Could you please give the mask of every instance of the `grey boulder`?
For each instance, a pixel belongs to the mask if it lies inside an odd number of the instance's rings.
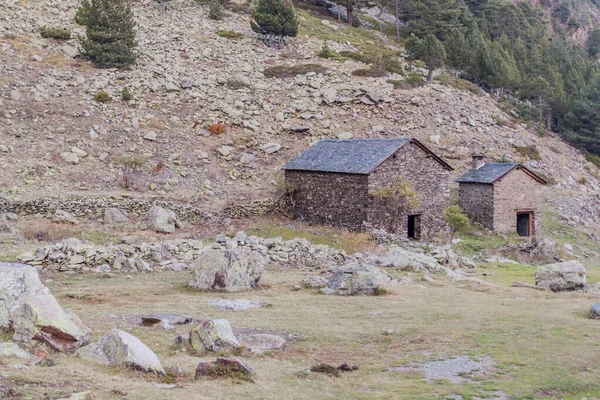
[[[382,283],[391,283],[392,279],[388,274],[375,267],[369,265],[355,264],[347,264],[334,272],[327,284],[327,289],[333,290],[334,294],[343,295],[355,295],[359,294],[370,295],[375,294],[377,290],[381,288]]]
[[[562,291],[570,291],[583,289],[586,282],[586,268],[578,261],[574,260],[558,263],[545,265],[537,268],[535,275],[536,286],[549,289],[555,292]]]
[[[0,342],[0,358],[14,358],[29,359],[33,357],[31,354],[24,350],[15,343],[9,342]]]
[[[47,287],[42,284],[35,268],[27,265],[11,263],[0,263],[0,322],[0,328],[13,330],[13,340],[29,344],[33,340],[43,341],[57,351],[72,351],[89,342],[90,330],[84,326],[77,316],[68,310],[63,310]]]
[[[240,343],[233,333],[232,329],[229,323],[226,319],[216,319],[214,320],[208,320],[194,327],[190,333],[190,345],[197,354],[201,354],[210,351],[214,352],[219,351],[235,349],[240,347]]]
[[[590,307],[590,318],[595,319],[600,319],[600,302],[597,302]]]
[[[127,222],[129,219],[127,215],[122,211],[117,208],[109,208],[105,210],[104,215],[104,222],[108,224],[115,224]]]
[[[163,208],[155,205],[150,208],[150,209],[144,218],[144,223],[148,229],[151,229],[159,233],[173,233],[179,225],[175,212]]]
[[[245,249],[219,250],[207,249],[202,252],[194,262],[191,268],[192,278],[189,283],[190,287],[208,291],[217,291],[236,292],[248,290],[255,288],[261,276],[266,264],[264,257],[257,251]]]
[[[154,352],[136,337],[126,332],[117,329],[113,329],[101,339],[99,343],[99,347],[106,356],[109,365],[119,365],[131,369],[163,375],[165,373],[160,361]]]

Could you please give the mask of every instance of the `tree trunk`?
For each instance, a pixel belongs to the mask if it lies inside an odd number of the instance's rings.
[[[341,6],[342,5],[338,4],[338,23],[341,23]]]
[[[548,130],[551,130],[552,126],[552,112],[550,108],[547,110],[546,121],[546,125]]]
[[[350,26],[354,25],[353,24],[353,6],[351,5],[349,5],[346,7],[347,11],[347,21]]]
[[[395,3],[395,17],[396,33],[397,41],[400,42],[400,30],[399,11],[399,0],[396,0]]]
[[[427,80],[428,82],[432,82],[433,80],[433,74],[434,68],[430,68],[428,74]]]

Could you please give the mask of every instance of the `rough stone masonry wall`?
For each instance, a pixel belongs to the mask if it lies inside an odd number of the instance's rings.
[[[408,215],[421,214],[421,238],[432,237],[446,227],[443,217],[445,209],[449,206],[450,196],[450,179],[449,172],[429,154],[414,143],[408,143],[396,152],[396,157],[392,156],[378,167],[369,177],[369,192],[371,193],[375,190],[392,184],[402,177],[410,181],[417,194],[420,203],[418,209],[410,211],[402,216],[398,230],[398,234],[407,237]],[[377,202],[373,202],[373,206],[369,215],[369,221],[376,227],[385,228],[388,224],[386,211],[377,206]]]
[[[313,223],[345,228],[356,231],[361,231],[367,216],[367,209],[369,205],[368,186],[368,179],[367,175],[285,170],[285,181],[296,189],[294,196],[295,205],[294,214],[295,218]]]
[[[494,189],[494,185],[490,184],[466,183],[460,183],[459,188],[459,204],[472,221],[479,224],[485,228],[493,231],[494,212],[493,203]]]
[[[541,223],[541,204],[543,185],[535,180],[521,169],[515,169],[495,183],[494,192],[494,230],[501,232],[516,232],[517,215],[517,211],[526,210],[534,210],[534,235],[540,233]]]
[[[192,222],[218,215],[225,217],[247,217],[251,215],[263,215],[272,211],[275,206],[273,199],[266,199],[256,200],[249,204],[229,206],[217,213],[208,212],[190,205],[160,200],[155,198],[143,199],[115,196],[100,196],[94,197],[47,198],[42,198],[30,200],[14,200],[0,199],[0,213],[12,212],[21,215],[33,215],[37,214],[48,215],[59,209],[67,212],[79,218],[101,218],[104,214],[105,210],[109,208],[117,208],[133,216],[140,216],[146,213],[154,205],[173,210],[180,221]]]

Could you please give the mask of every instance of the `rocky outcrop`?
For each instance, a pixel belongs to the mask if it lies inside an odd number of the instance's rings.
[[[558,263],[545,265],[537,268],[535,275],[536,286],[549,289],[555,292],[562,291],[566,291],[579,290],[583,289],[586,282],[586,267],[576,260]]]
[[[3,296],[0,300],[0,328],[9,328],[13,330],[13,338],[17,341],[30,344],[33,339],[44,342],[57,351],[72,351],[88,342],[90,331],[79,319],[76,315],[67,310],[63,310],[49,290],[41,283],[36,269],[28,265],[9,263],[0,263],[0,292]]]
[[[97,343],[93,343],[79,350],[77,355],[88,360],[114,366],[122,366],[126,368],[163,375],[165,373],[160,361],[154,352],[136,337],[126,332],[117,329],[113,329]]]
[[[210,249],[203,252],[195,261],[191,269],[192,277],[189,286],[195,288],[208,291],[219,291],[236,292],[248,290],[255,288],[262,274],[266,263],[264,257],[257,251],[246,249],[224,250],[214,250]]]

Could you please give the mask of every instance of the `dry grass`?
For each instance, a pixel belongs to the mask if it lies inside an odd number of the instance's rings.
[[[278,66],[270,67],[264,70],[263,73],[266,77],[285,78],[292,78],[298,75],[302,75],[307,74],[311,72],[324,74],[327,70],[327,68],[319,64],[298,64],[300,65],[286,66]]]
[[[111,279],[102,279],[92,275],[70,277],[54,275],[48,285],[63,305],[77,313],[93,330],[92,339],[96,340],[113,327],[124,329],[138,337],[156,352],[166,367],[180,365],[187,376],[181,378],[179,389],[167,390],[156,387],[161,378],[120,369],[100,366],[66,355],[57,355],[54,367],[34,367],[27,373],[8,366],[0,366],[5,385],[14,385],[22,397],[41,398],[46,393],[59,394],[89,388],[97,398],[116,399],[118,390],[127,392],[130,399],[200,398],[223,399],[242,398],[246,399],[283,398],[298,399],[333,398],[356,399],[379,398],[425,399],[461,395],[467,398],[499,390],[519,398],[541,398],[540,393],[559,393],[558,397],[580,398],[600,395],[595,347],[600,338],[597,321],[587,319],[585,315],[594,297],[580,294],[558,294],[511,288],[493,288],[469,284],[436,287],[417,285],[390,287],[390,293],[383,297],[352,297],[320,296],[309,290],[291,291],[290,287],[307,275],[295,270],[282,271],[271,268],[264,273],[263,280],[272,289],[229,295],[194,292],[186,288],[188,272],[140,274],[128,279],[121,275]],[[255,368],[257,384],[235,382],[231,380],[193,380],[193,372],[200,361],[214,361],[215,357],[197,357],[171,351],[171,344],[175,335],[188,331],[189,327],[179,326],[173,331],[164,331],[159,327],[131,327],[118,315],[172,310],[198,317],[227,318],[234,327],[286,331],[302,338],[283,352],[245,357],[244,361]],[[418,372],[389,372],[388,368],[414,362],[428,361],[462,354],[488,356],[497,362],[495,374],[469,384],[453,385],[446,382],[428,384]],[[233,297],[272,303],[273,307],[240,311],[218,311],[206,303],[208,299]],[[317,364],[339,365],[344,362],[358,365],[360,369],[333,379],[322,374],[300,373]]]

